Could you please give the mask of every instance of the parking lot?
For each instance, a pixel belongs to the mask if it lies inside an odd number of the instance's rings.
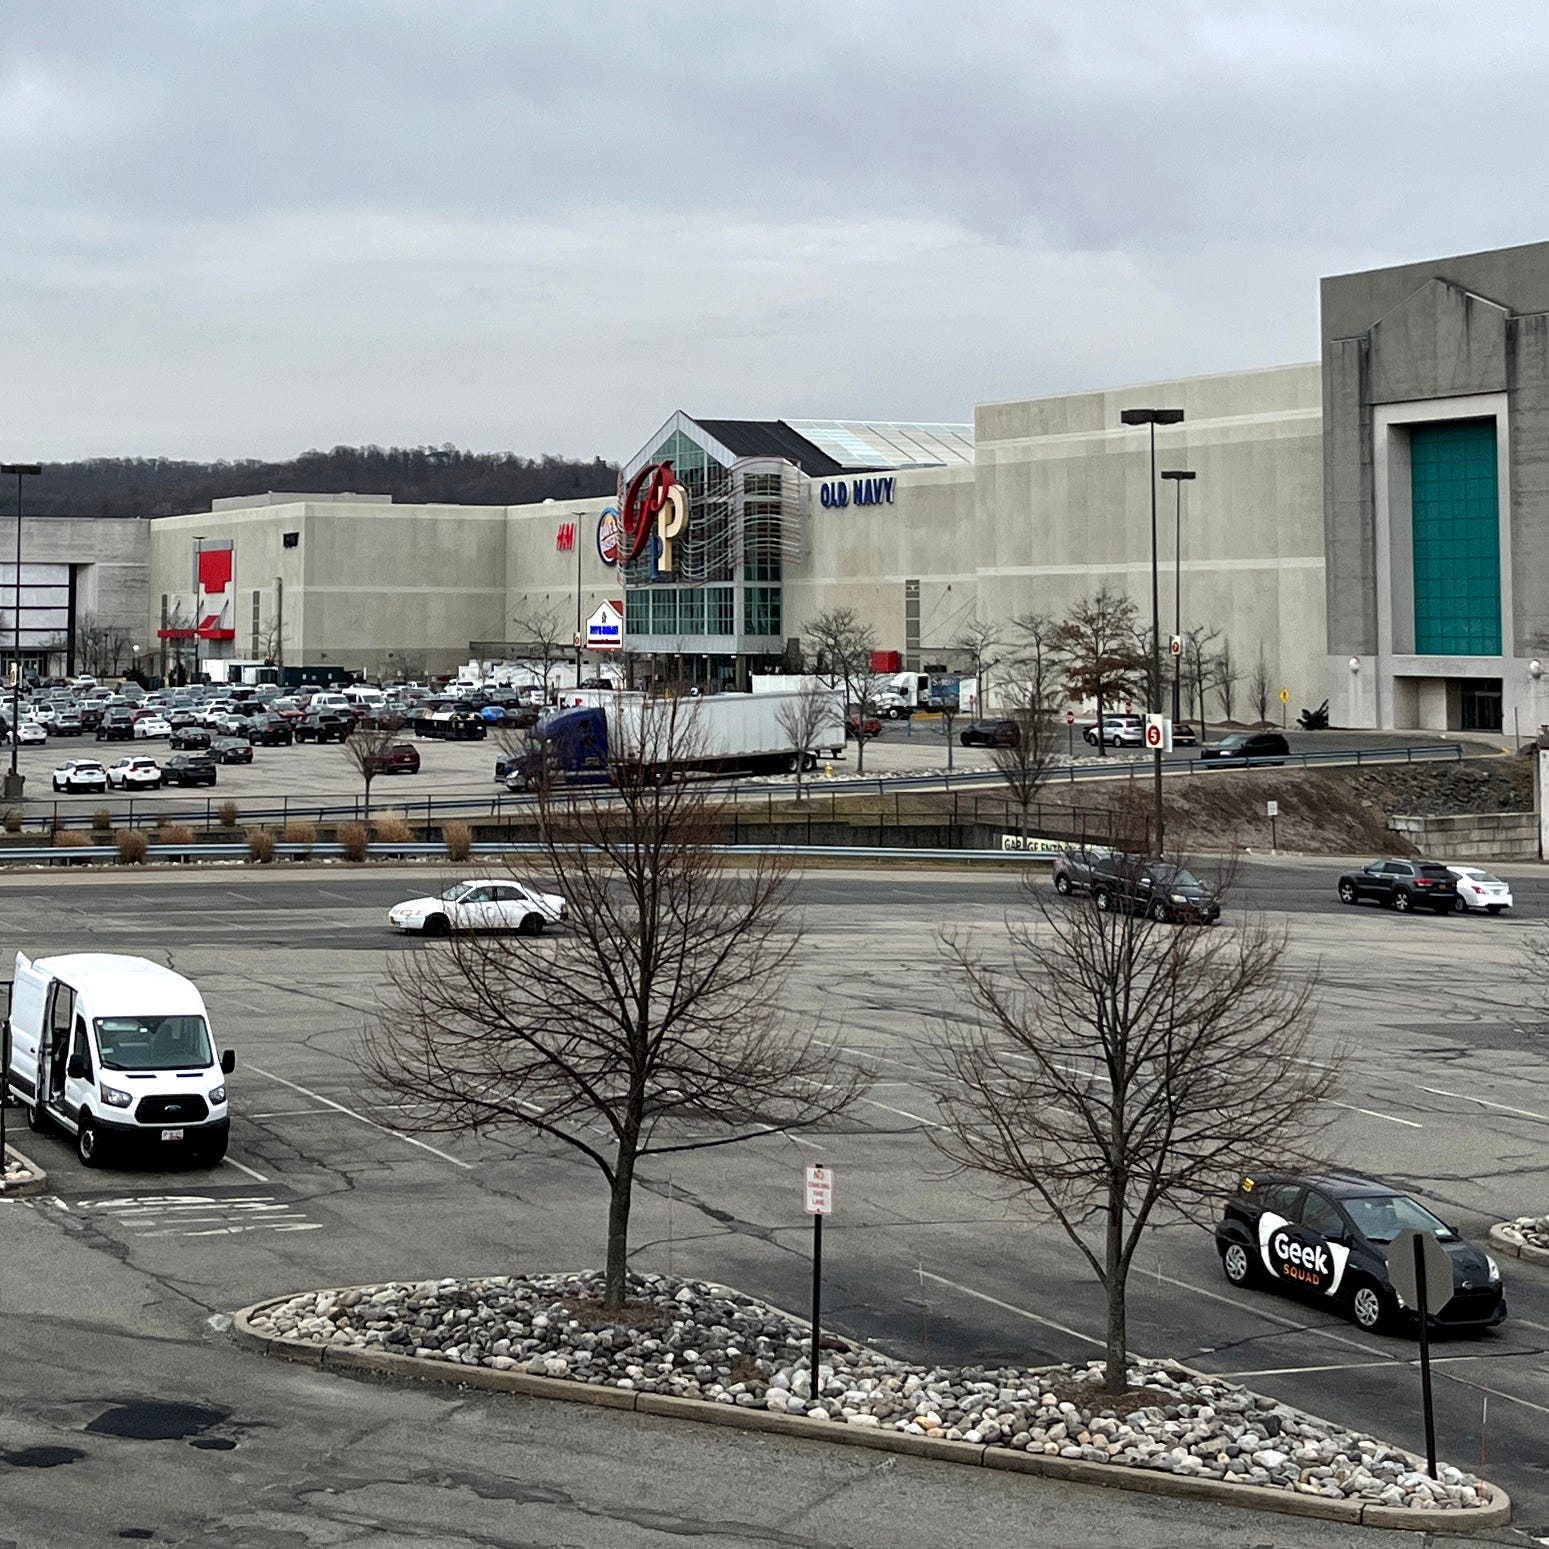
[[[24,1137],[52,1175],[53,1195],[30,1206],[24,1254],[0,1264],[0,1301],[16,1273],[44,1274],[60,1253],[100,1255],[171,1299],[166,1316],[191,1320],[300,1287],[592,1262],[600,1255],[604,1200],[593,1170],[542,1142],[412,1134],[412,1112],[376,1106],[360,1077],[355,1040],[379,1005],[393,953],[442,950],[386,933],[386,907],[427,888],[427,870],[330,868],[313,871],[0,880],[0,918],[7,943],[35,952],[107,947],[166,960],[201,984],[223,1040],[238,1050],[230,1157],[212,1173],[150,1165],[107,1173],[82,1170],[63,1138]],[[1019,898],[1008,876],[895,872],[814,874],[802,883],[807,938],[789,997],[793,1013],[871,1062],[879,1079],[851,1120],[830,1135],[777,1139],[651,1164],[643,1172],[632,1232],[637,1264],[731,1282],[792,1308],[808,1296],[808,1226],[800,1210],[800,1168],[819,1157],[836,1171],[837,1204],[827,1232],[825,1301],[838,1328],[919,1359],[1035,1363],[1100,1355],[1101,1299],[1061,1237],[946,1174],[927,1137],[935,1118],[921,1058],[954,998],[936,963],[935,933],[945,923],[992,935]],[[1523,918],[1421,921],[1338,906],[1326,865],[1261,866],[1245,876],[1245,900],[1297,898],[1292,964],[1316,982],[1321,1043],[1351,1052],[1334,1119],[1338,1160],[1410,1186],[1475,1239],[1496,1219],[1546,1207],[1549,1088],[1538,1030],[1515,976],[1520,939],[1545,912],[1542,886],[1518,880]],[[1151,1233],[1132,1280],[1131,1336],[1138,1351],[1175,1356],[1411,1447],[1420,1441],[1412,1342],[1360,1332],[1323,1310],[1226,1285],[1205,1231],[1178,1223]],[[1541,1459],[1549,1445],[1549,1272],[1507,1261],[1511,1319],[1493,1336],[1443,1341],[1435,1351],[1441,1452],[1500,1479],[1520,1502],[1519,1521],[1549,1533]]]

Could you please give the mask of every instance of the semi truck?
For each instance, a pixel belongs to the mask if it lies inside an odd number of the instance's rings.
[[[597,703],[561,708],[543,716],[529,735],[527,748],[515,758],[506,784],[513,790],[533,789],[543,782],[611,783],[624,768],[652,779],[673,775],[734,775],[814,770],[820,751],[845,744],[842,695],[825,689],[812,693],[726,694],[658,700],[634,693],[597,693]]]
[[[55,1125],[73,1137],[82,1164],[100,1167],[114,1148],[130,1145],[165,1153],[188,1154],[206,1167],[219,1163],[227,1150],[229,1115],[226,1079],[236,1064],[231,1049],[218,1055],[198,988],[182,976],[148,959],[105,953],[78,953],[35,959],[17,951],[7,1019],[8,1077],[11,1090],[25,1107],[30,1128],[38,1132]]]

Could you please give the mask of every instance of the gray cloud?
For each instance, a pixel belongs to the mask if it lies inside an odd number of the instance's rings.
[[[1461,48],[1456,7],[1439,3],[1023,3],[585,3],[543,8],[512,0],[157,0],[9,0],[0,41],[0,354],[9,390],[0,445],[21,454],[279,455],[333,441],[428,441],[625,456],[675,406],[708,413],[967,418],[975,401],[1309,358],[1316,352],[1316,280],[1323,273],[1537,238],[1538,89],[1549,21],[1519,6],[1473,5],[1467,28],[1499,47]]]

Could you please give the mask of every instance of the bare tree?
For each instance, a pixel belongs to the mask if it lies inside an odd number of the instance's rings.
[[[1220,629],[1201,625],[1192,627],[1185,635],[1182,664],[1185,684],[1188,690],[1191,715],[1198,723],[1199,742],[1202,746],[1206,741],[1206,693],[1211,683],[1212,661],[1210,647],[1221,635]]]
[[[1272,693],[1270,676],[1261,645],[1257,659],[1249,678],[1249,690],[1250,700],[1255,710],[1257,724],[1261,726],[1268,722],[1270,705]]]
[[[1229,640],[1224,640],[1220,650],[1213,659],[1211,679],[1222,707],[1223,719],[1230,722],[1234,719],[1233,709],[1236,686],[1242,679],[1242,672],[1233,659]]]
[[[119,626],[88,610],[77,615],[75,626],[75,648],[77,665],[80,671],[99,677],[116,676],[129,647],[128,634]]]
[[[992,748],[991,761],[1004,779],[1021,812],[1021,832],[1025,837],[1029,809],[1056,756],[1058,742],[1050,719],[1056,676],[1055,621],[1043,614],[1028,614],[1015,621],[1002,677],[1008,714],[1016,729],[1015,741]]]
[[[816,658],[816,671],[842,688],[847,722],[853,718],[857,719],[857,773],[863,773],[865,744],[864,724],[868,705],[877,694],[880,677],[871,666],[872,657],[877,648],[875,632],[862,623],[853,609],[839,608],[818,615],[806,626],[805,637]]]
[[[652,768],[683,758],[692,746],[693,700],[648,702],[636,739],[610,745],[611,790],[539,794],[544,869],[564,887],[568,916],[553,941],[453,932],[446,952],[405,954],[395,967],[390,999],[366,1033],[366,1061],[384,1092],[415,1103],[417,1129],[456,1133],[503,1127],[556,1142],[592,1162],[608,1190],[605,1306],[623,1305],[632,1196],[644,1160],[822,1124],[847,1110],[866,1085],[866,1075],[783,1011],[786,977],[801,948],[787,861],[774,857],[732,862],[713,848],[724,819],[723,800],[700,782],[651,778]]]
[[[776,721],[781,731],[790,738],[796,763],[797,801],[803,799],[808,760],[814,755],[816,743],[824,731],[832,726],[835,716],[834,691],[817,685],[808,685],[781,704],[776,713]]]
[[[533,607],[512,616],[512,640],[516,645],[518,658],[541,674],[545,699],[551,691],[550,675],[555,665],[573,650],[573,628],[554,605]]]
[[[364,818],[370,819],[370,793],[372,781],[382,770],[383,757],[388,747],[397,739],[398,733],[389,727],[355,725],[341,744],[341,752],[349,765],[364,781]]]
[[[1010,963],[994,964],[968,938],[949,937],[943,945],[972,1017],[948,1021],[936,1064],[943,1128],[931,1136],[943,1153],[1063,1230],[1101,1284],[1106,1300],[1107,1390],[1124,1391],[1127,1365],[1126,1286],[1133,1258],[1147,1225],[1159,1211],[1198,1220],[1247,1169],[1300,1159],[1328,1116],[1319,1106],[1335,1086],[1334,1070],[1310,1058],[1308,982],[1285,962],[1287,934],[1256,919],[1208,930],[1173,925],[1087,901],[1050,907],[1045,890],[1029,887],[1036,923],[1008,919]]]
[[[253,652],[265,665],[280,666],[284,665],[284,648],[290,632],[278,610],[272,610],[262,617],[253,632]]]
[[[1104,585],[1094,595],[1079,600],[1068,617],[1054,627],[1050,644],[1064,674],[1067,694],[1078,703],[1091,699],[1096,703],[1099,754],[1107,755],[1103,718],[1108,699],[1135,693],[1145,685],[1149,662],[1137,643],[1137,610],[1133,599]]]
[[[990,670],[995,664],[988,655],[1000,642],[998,626],[982,621],[975,616],[967,620],[961,627],[954,643],[957,649],[969,654],[973,660],[980,716],[987,716],[989,712],[988,678]]]

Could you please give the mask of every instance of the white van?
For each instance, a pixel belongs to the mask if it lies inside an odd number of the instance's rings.
[[[308,713],[316,713],[324,711],[339,712],[346,712],[350,710],[352,703],[343,693],[332,691],[319,691],[310,697],[307,707]]]
[[[8,1019],[11,1089],[26,1108],[30,1129],[41,1130],[53,1122],[75,1137],[79,1158],[88,1167],[100,1166],[112,1146],[128,1143],[189,1153],[202,1165],[213,1166],[226,1155],[229,1126],[226,1079],[236,1065],[232,1050],[217,1056],[202,998],[190,980],[145,958],[85,952],[33,960],[18,951]]]
[[[380,710],[385,708],[387,702],[385,693],[379,688],[363,685],[352,685],[344,690],[342,696],[348,706],[369,710]]]

